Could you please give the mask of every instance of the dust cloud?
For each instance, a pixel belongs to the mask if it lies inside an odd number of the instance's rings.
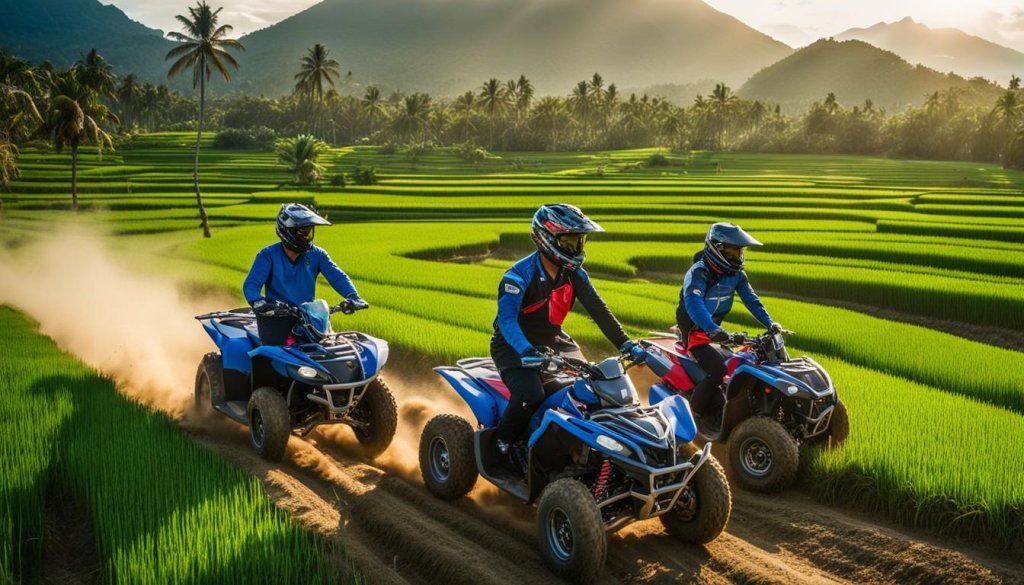
[[[180,292],[180,283],[165,277],[156,278],[146,274],[142,256],[116,255],[104,246],[102,237],[79,227],[58,229],[46,238],[11,250],[0,250],[0,302],[17,308],[39,322],[41,332],[54,340],[61,348],[115,381],[121,391],[147,405],[180,418],[191,400],[197,364],[205,353],[216,349],[193,316],[201,313],[227,307],[233,302],[230,298],[186,299]]]

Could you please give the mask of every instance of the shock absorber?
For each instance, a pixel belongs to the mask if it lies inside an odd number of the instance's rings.
[[[612,472],[611,462],[606,459],[602,462],[602,466],[597,478],[594,489],[594,497],[595,501],[599,502]]]

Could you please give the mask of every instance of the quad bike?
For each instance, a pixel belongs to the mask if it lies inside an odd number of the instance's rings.
[[[397,425],[397,410],[394,398],[379,374],[390,353],[387,342],[358,332],[333,332],[329,316],[336,312],[354,312],[347,300],[330,309],[324,300],[316,300],[297,307],[283,307],[275,317],[285,319],[286,327],[294,326],[282,345],[261,345],[256,317],[249,308],[203,314],[196,317],[221,351],[206,354],[199,365],[195,385],[195,406],[201,410],[210,408],[248,427],[253,448],[265,459],[276,462],[283,459],[288,438],[293,433],[306,437],[317,425],[344,424],[351,426],[366,456],[375,458],[391,444]]]
[[[607,535],[633,522],[658,517],[669,533],[687,543],[702,544],[712,541],[723,531],[731,513],[731,494],[724,472],[711,454],[709,445],[700,450],[691,442],[697,433],[687,402],[678,396],[667,396],[657,407],[643,407],[625,369],[634,364],[626,358],[611,357],[595,364],[569,357],[550,357],[551,366],[542,376],[547,396],[531,420],[521,468],[496,449],[494,432],[510,396],[492,360],[485,358],[462,359],[454,366],[434,368],[471,407],[477,421],[476,428],[463,418],[449,414],[437,415],[424,426],[419,448],[420,469],[427,489],[437,497],[451,501],[470,492],[479,474],[504,491],[528,504],[537,503],[537,534],[542,555],[549,567],[561,577],[585,582],[594,581],[603,569],[607,547]]]
[[[791,359],[786,349],[783,333],[769,332],[750,338],[741,333],[733,334],[723,346],[736,348],[736,353],[726,361],[727,376],[724,380],[724,401],[720,418],[698,419],[698,432],[705,441],[725,443],[735,478],[742,487],[753,491],[776,492],[787,488],[795,481],[799,465],[799,448],[801,444],[836,445],[845,440],[849,432],[849,421],[846,409],[825,369],[808,356]],[[704,378],[704,372],[687,351],[676,327],[661,337],[640,340],[641,346],[658,355],[647,364],[661,380],[650,389],[649,402],[654,405],[670,397],[682,396],[689,399],[696,384]]]

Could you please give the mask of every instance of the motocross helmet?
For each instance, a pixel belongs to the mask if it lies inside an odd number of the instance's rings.
[[[712,225],[707,234],[702,258],[716,271],[729,274],[743,270],[745,261],[744,248],[751,246],[761,246],[762,244],[737,225],[730,223],[719,222]]]
[[[286,247],[296,252],[302,253],[312,248],[315,226],[320,225],[328,225],[332,224],[307,206],[297,203],[289,203],[282,205],[276,221],[276,233]]]
[[[605,231],[602,227],[582,213],[577,207],[567,204],[548,204],[540,207],[533,218],[531,236],[541,254],[560,268],[575,270],[581,266],[586,257],[584,247],[588,233]]]

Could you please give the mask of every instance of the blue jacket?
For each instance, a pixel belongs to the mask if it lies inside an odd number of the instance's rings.
[[[595,289],[587,273],[582,269],[571,271],[563,270],[554,278],[550,278],[544,269],[539,254],[534,253],[518,261],[504,275],[499,285],[498,306],[491,346],[492,354],[499,367],[519,365],[521,356],[535,351],[535,346],[547,346],[560,351],[571,351],[578,348],[573,340],[562,329],[562,324],[577,298],[608,339],[618,348],[629,338]]]
[[[333,261],[325,250],[315,245],[308,251],[300,255],[293,264],[288,257],[281,242],[262,248],[257,255],[243,285],[243,291],[246,299],[250,304],[264,298],[269,301],[281,301],[296,306],[314,299],[317,275],[323,274],[329,283],[339,294],[348,299],[359,296],[350,278]]]
[[[677,324],[684,334],[694,328],[709,333],[719,328],[721,323],[732,307],[735,293],[739,295],[745,306],[758,321],[767,328],[771,326],[773,322],[759,298],[750,285],[746,274],[742,270],[731,274],[719,274],[705,264],[703,260],[697,260],[686,273],[680,293],[679,304],[677,310]]]

